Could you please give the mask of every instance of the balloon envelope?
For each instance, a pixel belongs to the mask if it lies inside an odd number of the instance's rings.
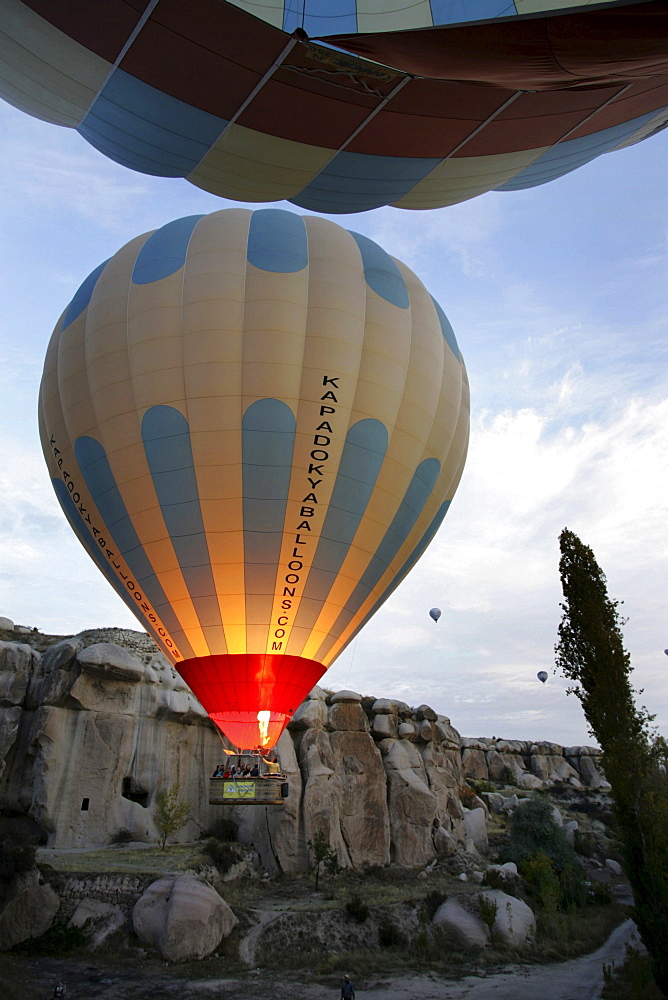
[[[548,677],[548,673],[545,671],[540,671],[537,673],[537,677],[543,684],[547,681]]]
[[[567,0],[503,3],[422,2],[353,0],[252,2],[245,0],[160,1],[92,0],[84,4],[50,0],[1,0],[3,29],[0,33],[0,94],[9,102],[39,118],[75,129],[93,146],[118,163],[147,174],[185,178],[200,188],[230,199],[258,202],[287,199],[311,211],[346,214],[390,204],[409,209],[427,209],[457,203],[489,190],[510,190],[538,185],[570,171],[600,155],[646,137],[668,122],[668,12],[662,3],[597,3],[594,10]]]
[[[40,394],[40,427],[44,451],[57,496],[80,541],[193,690],[210,715],[236,746],[272,746],[310,688],[417,561],[445,516],[463,469],[468,437],[468,381],[456,340],[444,313],[412,272],[370,240],[322,219],[301,217],[284,211],[233,209],[179,220],[133,240],[86,279],[61,317],[48,348]]]
[[[438,621],[441,616],[441,610],[438,608],[432,608],[429,612],[430,617],[436,622]]]

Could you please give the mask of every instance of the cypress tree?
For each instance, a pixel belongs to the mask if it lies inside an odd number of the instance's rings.
[[[591,732],[603,751],[602,764],[611,789],[622,842],[624,867],[633,891],[635,904],[632,914],[650,956],[657,985],[668,998],[668,780],[665,767],[666,742],[651,729],[652,718],[644,707],[637,709],[630,677],[632,670],[629,654],[625,649],[621,630],[625,622],[619,611],[619,603],[608,598],[606,579],[592,552],[574,533],[565,528],[560,535],[560,572],[564,599],[556,653],[556,665],[575,684],[568,690],[580,699]]]

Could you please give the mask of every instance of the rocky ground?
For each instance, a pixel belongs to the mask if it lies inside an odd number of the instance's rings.
[[[207,970],[207,962],[175,968],[152,960],[99,959],[79,956],[62,959],[49,958],[26,960],[4,956],[0,958],[0,980],[4,985],[4,1000],[49,1000],[56,982],[66,982],[68,1000],[152,1000],[174,996],[182,1000],[204,1000],[208,997],[233,1000],[266,1000],[274,996],[293,996],[305,1000],[323,1000],[338,996],[339,972],[314,982],[307,973],[274,972],[258,969],[226,976]],[[529,965],[512,964],[497,972],[482,971],[453,980],[434,973],[385,975],[366,973],[354,977],[360,1000],[459,1000],[563,1000],[594,1000],[599,997],[603,982],[602,965],[623,963],[626,942],[634,940],[634,925],[628,920],[614,930],[602,947],[590,955],[560,963]]]

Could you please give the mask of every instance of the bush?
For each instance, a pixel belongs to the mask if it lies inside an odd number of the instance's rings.
[[[231,869],[238,859],[235,851],[228,842],[223,842],[214,837],[210,837],[206,842],[203,849],[205,854],[210,858],[219,872],[224,875]]]
[[[394,923],[388,920],[383,920],[379,926],[378,938],[380,946],[385,948],[396,947],[403,943],[403,938],[401,933]]]
[[[514,861],[518,866],[530,860],[537,854],[546,855],[552,862],[559,873],[566,865],[578,865],[574,849],[567,839],[565,833],[555,820],[550,802],[545,796],[533,798],[515,810],[512,817],[509,846],[507,850],[508,860]]]
[[[479,910],[481,919],[488,927],[491,933],[491,931],[497,916],[498,909],[497,902],[482,895],[478,899]]]
[[[208,829],[204,832],[203,837],[208,839],[212,837],[221,842],[234,842],[237,840],[238,826],[232,819],[221,817]]]
[[[467,784],[460,786],[459,793],[460,801],[465,808],[472,809],[476,808],[478,805],[476,792]]]
[[[545,854],[537,853],[529,860],[522,863],[521,873],[525,880],[529,891],[543,909],[549,912],[556,912],[562,900],[562,890],[558,876],[551,859]]]
[[[589,831],[583,831],[579,829],[575,831],[574,840],[574,848],[577,853],[583,856],[591,858],[595,855],[597,847],[597,841],[593,832]]]
[[[485,792],[488,793],[492,793],[496,791],[496,788],[493,783],[487,780],[479,779],[474,779],[468,778],[467,782],[476,792],[479,795]]]
[[[431,890],[425,897],[423,901],[424,913],[430,922],[439,908],[447,899],[447,893],[436,890]]]
[[[87,938],[82,928],[76,927],[67,927],[63,924],[56,924],[48,930],[45,934],[38,938],[31,938],[13,947],[12,952],[30,957],[35,956],[61,957],[87,945]]]
[[[133,838],[131,833],[125,828],[121,828],[110,837],[110,844],[115,845],[123,845],[132,842]]]
[[[353,896],[346,904],[346,910],[349,916],[357,922],[361,924],[365,922],[369,915],[369,907],[361,900],[359,896]]]
[[[596,882],[587,885],[588,891],[588,901],[594,905],[601,906],[610,906],[614,900],[612,894],[608,885]]]
[[[611,965],[603,964],[604,987],[601,996],[607,1000],[660,1000],[663,995],[656,985],[652,972],[650,958],[628,944],[626,948],[626,958],[624,964],[618,969]]]
[[[34,842],[22,835],[20,836],[6,829],[0,836],[0,889],[13,881],[14,877],[35,867],[36,846]]]

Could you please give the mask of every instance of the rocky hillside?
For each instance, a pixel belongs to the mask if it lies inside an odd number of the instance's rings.
[[[208,805],[208,779],[220,757],[220,740],[213,726],[178,675],[145,634],[115,629],[93,631],[66,638],[45,636],[0,618],[0,809],[4,815],[30,824],[49,848],[81,848],[105,845],[119,836],[147,842],[158,839],[153,817],[156,793],[178,782],[191,817],[177,837],[184,842],[194,840],[229,808]],[[350,691],[329,693],[317,687],[299,708],[278,746],[291,789],[283,807],[235,807],[242,841],[254,845],[266,872],[299,872],[308,866],[307,843],[319,829],[325,832],[342,866],[356,869],[393,862],[405,868],[421,868],[463,846],[471,847],[485,839],[481,802],[466,810],[459,795],[465,777],[503,781],[525,790],[559,782],[597,788],[602,782],[594,749],[522,742],[461,739],[449,720],[425,705],[414,708],[393,699],[365,697]]]

